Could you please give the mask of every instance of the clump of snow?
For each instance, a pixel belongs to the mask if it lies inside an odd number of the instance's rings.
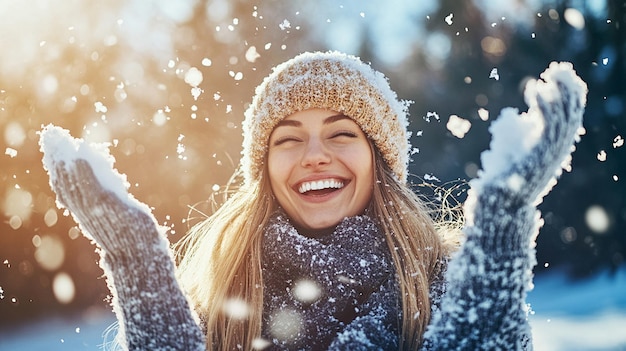
[[[114,194],[128,205],[135,208],[141,209],[147,213],[151,212],[148,206],[138,201],[127,191],[130,185],[125,175],[118,172],[114,167],[115,160],[109,151],[110,143],[87,143],[82,139],[73,138],[67,130],[57,126],[51,125],[47,125],[39,132],[40,136],[39,143],[40,149],[43,153],[43,165],[50,177],[50,184],[55,184],[58,176],[56,167],[64,164],[65,169],[69,169],[77,160],[81,159],[87,161],[92,169],[101,186]],[[58,207],[63,207],[60,203]]]
[[[254,63],[260,56],[255,46],[250,46],[247,50],[245,54],[245,57],[248,62]]]
[[[94,107],[96,112],[101,113],[105,113],[109,110],[108,109],[102,102],[98,101],[94,103]]]
[[[285,19],[279,24],[279,28],[284,31],[285,30],[291,28],[291,23],[286,19]]]
[[[456,137],[462,139],[465,135],[471,128],[471,122],[456,115],[451,115],[446,125],[447,129]]]
[[[481,177],[486,181],[500,173],[502,169],[506,169],[511,164],[523,159],[538,141],[544,128],[544,122],[540,115],[523,113],[520,116],[517,109],[509,107],[502,109],[500,116],[490,125],[489,130],[492,135],[492,139],[490,145],[490,150],[484,151],[481,155],[482,168]]]
[[[5,155],[7,155],[11,157],[12,158],[16,157],[18,152],[15,149],[8,147],[5,150]]]

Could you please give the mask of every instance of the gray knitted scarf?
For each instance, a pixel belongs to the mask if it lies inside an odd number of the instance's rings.
[[[394,272],[394,268],[384,236],[369,216],[357,216],[344,219],[332,232],[320,237],[312,238],[302,235],[289,221],[285,214],[279,210],[272,218],[265,231],[263,247],[263,270],[264,292],[263,337],[273,343],[273,349],[321,350],[332,349],[345,349],[349,346],[356,347],[355,342],[366,347],[368,343],[379,345],[384,344],[397,349],[399,323],[401,319],[400,298]]]

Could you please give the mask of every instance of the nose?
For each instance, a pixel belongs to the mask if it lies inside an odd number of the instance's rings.
[[[315,138],[311,138],[307,143],[301,162],[302,167],[316,167],[330,163],[331,159],[331,156],[328,149],[326,147],[321,141]]]

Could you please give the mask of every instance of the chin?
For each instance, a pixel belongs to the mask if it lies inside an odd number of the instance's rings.
[[[337,217],[326,219],[322,219],[311,222],[305,223],[304,224],[308,229],[313,230],[318,230],[322,231],[330,229],[332,229],[340,223],[345,217],[343,216],[341,217]]]

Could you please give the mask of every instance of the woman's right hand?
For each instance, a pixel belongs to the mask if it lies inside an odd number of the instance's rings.
[[[68,131],[58,127],[48,126],[41,132],[40,143],[41,149],[44,154],[43,163],[50,176],[50,184],[57,197],[57,206],[66,208],[80,227],[84,235],[95,242],[107,255],[131,255],[139,250],[153,249],[158,248],[166,251],[169,244],[160,233],[160,228],[152,215],[148,206],[136,200],[127,192],[123,177],[113,168],[112,157],[79,139],[72,138]],[[98,175],[93,171],[97,169]]]

